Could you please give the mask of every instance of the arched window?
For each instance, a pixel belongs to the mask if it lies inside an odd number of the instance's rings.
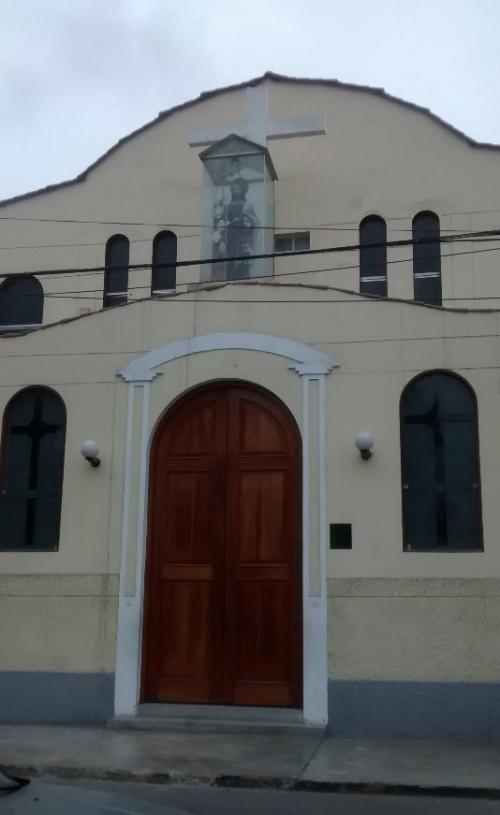
[[[176,269],[175,264],[177,260],[177,239],[175,234],[170,231],[162,231],[155,236],[153,243],[153,250],[152,263],[153,261],[151,292],[153,295],[157,295],[174,290],[176,286]],[[162,267],[161,264],[168,264]]]
[[[413,255],[414,299],[432,305],[442,305],[441,265],[440,224],[438,216],[434,213],[426,211],[418,213],[412,221]]]
[[[371,294],[381,296],[387,296],[387,233],[385,220],[379,216],[371,215],[363,219],[360,224],[359,231],[360,257],[360,293]]]
[[[42,324],[43,318],[44,295],[42,286],[38,279],[30,275],[20,277],[7,278],[0,287],[0,331],[10,331],[23,328],[35,327]]]
[[[57,393],[45,387],[31,387],[17,393],[7,405],[3,420],[2,443],[2,462],[0,478],[0,549],[25,551],[42,550],[52,551],[58,549],[64,458],[66,415],[64,403]]]
[[[127,302],[128,292],[129,248],[129,240],[124,235],[114,235],[108,241],[106,245],[104,291],[104,295],[103,304],[104,308],[125,303]]]
[[[403,392],[400,402],[404,549],[408,550],[447,551],[482,550],[482,533],[478,435],[476,397],[470,386],[461,378],[451,373],[437,371],[418,376],[409,383]]]

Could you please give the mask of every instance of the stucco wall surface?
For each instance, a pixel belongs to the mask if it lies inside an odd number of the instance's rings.
[[[333,579],[328,582],[329,606],[329,674],[332,679],[350,679],[465,682],[500,682],[500,656],[495,645],[500,621],[500,581],[496,579],[375,579],[363,578],[349,580]]]
[[[0,632],[0,663],[3,671],[36,671],[72,673],[108,673],[114,671],[118,575],[70,575],[31,575],[1,576],[0,581],[0,613],[2,621]]]
[[[325,291],[313,288],[234,284],[165,301],[145,301],[0,342],[0,412],[17,389],[34,383],[52,386],[65,399],[68,415],[60,546],[57,553],[0,553],[0,567],[4,573],[88,574],[119,573],[127,403],[127,385],[116,375],[119,368],[152,348],[190,336],[238,330],[291,338],[336,358],[339,366],[326,377],[326,459],[327,523],[340,522],[353,524],[353,550],[328,552],[328,577],[500,577],[500,516],[496,507],[500,486],[500,446],[497,431],[500,421],[500,398],[498,321],[497,314],[448,313],[415,305],[381,301],[366,303],[360,297],[336,296],[338,302],[325,302]],[[399,401],[404,386],[418,372],[437,368],[451,369],[466,378],[477,394],[483,510],[484,552],[439,554],[402,552],[400,472]],[[185,390],[205,381],[233,378],[256,382],[276,393],[287,404],[301,427],[301,382],[285,358],[257,351],[217,350],[175,360],[164,366],[151,384],[151,402],[146,427],[148,440],[162,412]],[[370,430],[375,436],[374,457],[364,463],[354,448],[354,435],[361,430]],[[84,461],[78,449],[85,438],[96,438],[102,463],[96,471]]]
[[[442,231],[448,233],[498,228],[498,186],[500,182],[500,153],[492,148],[471,146],[467,140],[420,111],[363,90],[267,81],[270,117],[299,117],[314,114],[324,114],[327,131],[322,135],[274,140],[268,144],[278,176],[275,186],[275,224],[278,231],[310,229],[312,249],[357,244],[359,221],[368,214],[379,214],[387,220],[389,241],[411,237],[411,218],[421,210],[433,210],[440,218]],[[246,88],[208,97],[161,120],[121,144],[79,182],[2,206],[2,219],[0,230],[2,273],[103,266],[105,241],[113,234],[125,233],[131,242],[130,264],[150,264],[153,237],[164,224],[177,232],[179,261],[196,260],[200,255],[201,148],[189,147],[189,130],[194,127],[245,121]],[[496,300],[476,300],[479,306],[500,304],[494,245],[464,242],[443,247],[443,294],[449,305],[468,306],[477,298],[492,297]],[[354,251],[335,255],[278,259],[275,264],[276,280],[326,283],[354,290],[359,288],[358,253]],[[45,323],[79,314],[83,308],[98,309],[102,303],[103,272],[42,278],[46,293],[75,292],[80,299],[50,297],[45,300]],[[411,247],[389,249],[389,295],[411,299],[413,295]],[[151,274],[147,268],[131,271],[129,296],[133,299],[149,294]],[[200,281],[197,265],[178,268],[179,287]]]

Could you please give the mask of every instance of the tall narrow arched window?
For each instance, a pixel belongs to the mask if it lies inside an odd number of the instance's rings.
[[[387,233],[385,220],[379,216],[371,215],[363,219],[360,224],[359,231],[360,257],[360,293],[371,294],[381,296],[387,296]]]
[[[7,278],[0,287],[0,331],[4,332],[35,327],[41,325],[43,318],[44,294],[42,286],[38,279],[31,275]]]
[[[482,549],[482,535],[479,456],[476,398],[470,386],[461,378],[451,373],[438,371],[418,376],[407,385],[401,397],[401,440],[404,549],[414,551],[457,551]]]
[[[31,387],[17,393],[8,404],[4,413],[2,437],[2,457],[0,479],[0,549],[25,551],[42,550],[52,551],[58,548],[63,475],[66,417],[65,405],[57,393],[44,387]]]
[[[129,240],[124,235],[114,235],[108,241],[106,245],[105,267],[104,292],[103,304],[104,308],[125,303],[127,302],[128,294],[129,250]]]
[[[438,216],[434,213],[426,211],[417,214],[412,221],[413,255],[414,299],[432,305],[442,305],[441,265],[440,223]]]
[[[155,236],[153,243],[153,248],[152,263],[153,261],[151,292],[153,295],[157,295],[174,290],[176,286],[177,237],[172,231],[162,231]]]

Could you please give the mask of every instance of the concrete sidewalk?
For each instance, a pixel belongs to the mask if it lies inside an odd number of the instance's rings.
[[[308,734],[278,735],[160,732],[55,726],[5,726],[0,726],[0,766],[15,774],[33,776],[83,777],[101,779],[208,784],[223,786],[277,787],[282,789],[383,790],[418,792],[453,792],[500,797],[500,744],[396,739],[358,739],[322,736]]]

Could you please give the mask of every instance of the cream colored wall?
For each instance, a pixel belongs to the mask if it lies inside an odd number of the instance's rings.
[[[388,218],[389,240],[410,236],[411,220],[416,211],[429,208],[439,214],[443,230],[473,230],[497,228],[499,221],[497,192],[500,180],[500,152],[475,148],[424,114],[367,92],[322,86],[270,83],[270,116],[298,116],[324,112],[328,126],[327,135],[271,141],[269,145],[279,178],[275,186],[277,228],[312,227],[312,248],[358,243],[357,227],[363,216],[374,212]],[[186,143],[192,126],[219,124],[245,119],[245,90],[228,92],[188,107],[133,137],[100,163],[82,182],[2,207],[2,217],[72,219],[83,223],[0,221],[1,272],[101,266],[106,239],[112,234],[123,231],[131,240],[131,263],[150,263],[152,239],[162,224],[178,224],[179,260],[195,259],[199,253],[201,167],[197,152]],[[499,297],[498,302],[478,300],[478,305],[500,305],[496,252],[462,256],[456,253],[488,247],[484,244],[463,243],[443,248],[443,256],[453,252],[454,258],[443,257],[443,295],[454,305],[469,305],[474,297]],[[101,307],[102,273],[96,275],[42,278],[47,292],[74,291],[81,299],[45,299],[45,323],[78,314],[80,309]],[[352,265],[352,269],[276,278],[284,282],[324,282],[353,290],[358,288],[357,252],[276,261],[277,276],[288,272]],[[412,298],[411,263],[389,265],[389,293],[394,296]],[[130,273],[130,298],[147,295],[150,275],[143,270]],[[197,266],[178,269],[179,286],[199,280]],[[410,249],[390,249],[389,260],[411,257]],[[321,231],[320,226],[343,223],[342,231]],[[31,245],[34,249],[4,248]]]
[[[0,342],[0,411],[18,389],[30,384],[48,384],[64,397],[68,414],[60,550],[49,553],[0,552],[0,611],[7,622],[0,643],[0,654],[6,669],[31,670],[108,671],[113,665],[122,514],[127,385],[115,376],[120,367],[148,350],[188,335],[237,330],[287,336],[335,356],[341,366],[327,377],[327,521],[353,524],[353,550],[327,552],[330,600],[329,639],[331,674],[338,678],[472,678],[493,681],[498,679],[496,664],[483,648],[472,668],[466,653],[475,631],[484,631],[491,646],[497,613],[496,582],[500,581],[500,518],[497,507],[500,490],[500,419],[499,338],[497,314],[449,313],[413,305],[390,302],[366,303],[362,298],[334,295],[345,302],[328,303],[324,289],[241,284],[184,295],[169,301],[145,301]],[[478,397],[485,552],[444,554],[402,552],[398,402],[403,387],[416,372],[435,367],[450,367],[470,381]],[[216,351],[170,362],[151,384],[149,434],[167,406],[185,390],[211,379],[236,378],[257,382],[280,396],[301,424],[301,382],[284,358],[250,351]],[[363,463],[353,445],[354,433],[365,428],[375,433],[374,457]],[[100,469],[91,469],[78,452],[82,439],[96,438],[103,458]],[[390,642],[367,648],[371,634],[390,631]],[[447,626],[459,632],[446,643]],[[135,516],[129,533],[136,536]]]
[[[497,644],[500,615],[500,582],[496,579],[374,579],[333,579],[328,582],[329,605],[329,674],[333,679],[471,682],[500,682],[500,661]]]
[[[151,348],[194,334],[240,330],[291,337],[336,357],[341,366],[327,377],[327,474],[328,522],[345,522],[353,524],[353,551],[328,552],[329,577],[500,577],[500,552],[496,544],[500,531],[497,497],[500,492],[500,446],[497,429],[500,424],[500,398],[498,321],[496,314],[453,314],[409,304],[389,302],[369,303],[345,295],[344,302],[327,303],[324,290],[235,284],[169,301],[145,301],[0,343],[0,411],[20,386],[39,383],[49,385],[59,392],[67,404],[68,418],[60,551],[56,553],[0,553],[2,573],[95,574],[118,572],[127,389],[115,372],[127,362]],[[445,555],[402,551],[399,430],[398,421],[399,397],[406,383],[418,372],[434,368],[451,368],[469,380],[478,397],[485,552]],[[151,385],[151,426],[173,398],[198,383],[221,377],[254,380],[278,394],[287,403],[300,424],[300,380],[283,359],[251,351],[217,351],[174,361]],[[370,462],[362,462],[353,445],[354,434],[364,428],[375,434],[375,452]],[[80,457],[80,444],[88,436],[97,439],[102,455],[102,466],[95,471]]]
[[[2,623],[0,630],[0,658],[2,671],[42,671],[95,673],[100,672],[114,672],[118,580],[116,576],[67,574],[63,575],[31,575],[13,576],[3,575],[0,579],[0,612]]]

